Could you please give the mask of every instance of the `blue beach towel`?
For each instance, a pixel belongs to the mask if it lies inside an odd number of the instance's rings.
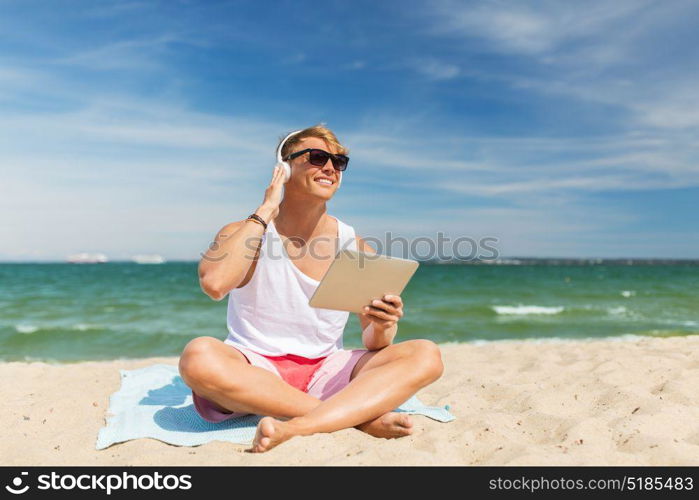
[[[202,419],[194,409],[191,390],[180,377],[176,365],[157,364],[134,370],[120,370],[122,387],[110,397],[106,427],[100,429],[96,444],[96,450],[105,449],[113,444],[140,438],[153,438],[170,444],[182,446],[195,446],[216,440],[240,444],[250,444],[254,437],[257,424],[261,416],[251,415],[235,418],[219,423],[211,423]],[[412,414],[423,415],[441,422],[448,422],[455,419],[449,412],[447,407],[426,407],[414,396],[396,410]]]

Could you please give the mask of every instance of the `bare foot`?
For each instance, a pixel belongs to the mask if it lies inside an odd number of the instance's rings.
[[[248,451],[255,453],[260,453],[268,451],[285,441],[289,439],[294,435],[290,430],[285,422],[269,417],[263,417],[258,424],[255,437],[252,446]]]
[[[407,414],[395,412],[389,412],[373,420],[357,426],[356,428],[375,437],[389,439],[403,437],[412,433],[412,421]]]

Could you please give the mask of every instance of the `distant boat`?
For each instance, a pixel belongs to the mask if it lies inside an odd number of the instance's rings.
[[[69,255],[66,260],[70,263],[80,264],[84,264],[105,263],[109,261],[106,255],[101,253],[88,253],[85,252]]]
[[[135,263],[142,264],[164,264],[165,260],[162,256],[155,254],[148,255],[136,255],[131,258]]]

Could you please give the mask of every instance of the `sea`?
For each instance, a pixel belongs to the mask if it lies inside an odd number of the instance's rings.
[[[405,317],[400,321],[397,341],[424,337],[440,343],[511,341],[555,342],[568,339],[625,339],[639,337],[666,337],[699,334],[699,262],[636,265],[548,263],[500,265],[421,264],[403,295]],[[179,355],[188,341],[200,335],[226,339],[226,299],[214,302],[199,289],[196,262],[172,262],[156,265],[111,262],[102,264],[30,263],[0,263],[0,361],[30,361],[67,362]],[[361,347],[360,327],[356,316],[352,314],[345,330],[345,347]]]

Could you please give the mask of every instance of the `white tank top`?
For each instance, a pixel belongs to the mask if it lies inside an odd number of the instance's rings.
[[[234,346],[239,345],[265,355],[276,356],[292,354],[308,358],[323,357],[343,348],[343,332],[349,316],[348,312],[310,307],[308,303],[319,283],[302,272],[289,258],[274,224],[271,220],[263,237],[256,267],[249,282],[241,288],[235,288],[229,292],[227,315],[228,338],[224,342]],[[338,237],[336,250],[348,248],[356,251],[355,231],[352,227],[336,219],[338,224]]]

